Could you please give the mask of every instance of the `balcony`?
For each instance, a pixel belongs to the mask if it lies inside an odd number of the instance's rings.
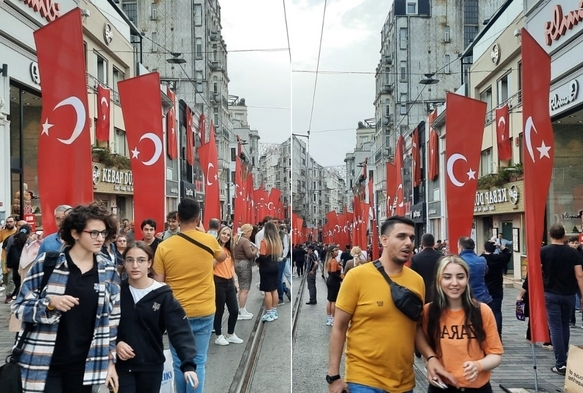
[[[381,93],[388,94],[392,94],[394,89],[394,84],[384,84],[381,89]]]
[[[111,87],[107,85],[105,85],[101,82],[94,76],[88,73],[86,73],[87,77],[87,86],[96,93],[97,93],[97,88],[100,84],[101,85],[107,88],[111,91],[111,99],[113,102],[119,106],[120,102],[119,93]]]
[[[503,102],[498,105],[498,107],[491,110],[486,113],[485,126],[487,126],[495,121],[496,115],[496,109],[508,104],[509,108],[509,112],[512,112],[513,108],[517,107],[522,105],[522,89],[520,91],[513,95]]]
[[[218,61],[214,61],[210,62],[210,67],[212,71],[222,71],[223,69],[222,64]]]

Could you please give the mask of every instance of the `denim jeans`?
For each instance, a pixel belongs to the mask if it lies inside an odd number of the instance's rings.
[[[502,308],[503,294],[499,294],[501,295],[492,295],[492,300],[488,305],[491,309],[494,315],[496,322],[499,335],[503,334],[502,333]]]
[[[574,304],[575,299],[573,295],[565,296],[545,292],[545,299],[547,310],[547,319],[550,330],[551,340],[555,357],[555,366],[559,368],[566,365],[566,353],[569,345],[570,333],[569,323]]]
[[[278,285],[277,289],[278,293],[278,297],[280,301],[283,301],[284,297],[284,288],[283,283],[282,281],[286,263],[286,259],[284,259],[278,261],[278,277],[277,279]]]
[[[286,262],[283,274],[290,285],[291,287],[292,283],[292,279],[291,264],[290,258],[286,258]]]
[[[208,316],[195,318],[188,318],[195,340],[195,347],[197,352],[194,361],[197,367],[196,371],[199,381],[198,389],[192,389],[185,381],[184,376],[180,368],[181,363],[174,347],[170,344],[170,349],[172,354],[175,383],[175,393],[203,393],[204,389],[205,371],[205,366],[207,359],[207,355],[214,319],[214,313]]]
[[[389,393],[379,388],[377,388],[369,387],[361,384],[351,383],[347,383],[349,390],[350,393]],[[414,391],[412,390],[409,391],[404,393],[411,393]]]

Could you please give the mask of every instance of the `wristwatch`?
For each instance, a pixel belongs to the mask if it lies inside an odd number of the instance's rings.
[[[332,384],[335,381],[340,379],[341,377],[341,376],[337,374],[338,375],[326,375],[326,380],[328,384]]]

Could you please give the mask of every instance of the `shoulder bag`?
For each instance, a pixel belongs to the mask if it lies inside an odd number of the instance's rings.
[[[405,316],[414,321],[419,321],[423,307],[423,303],[421,298],[409,289],[396,283],[390,279],[379,260],[374,262],[374,266],[378,269],[388,283],[390,287],[392,298],[395,305]]]
[[[177,233],[176,235],[190,242],[203,249],[209,253],[214,257],[214,253],[211,248],[186,235],[182,233]]]

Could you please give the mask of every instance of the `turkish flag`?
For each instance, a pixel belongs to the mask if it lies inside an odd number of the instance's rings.
[[[386,162],[386,182],[387,186],[386,193],[387,198],[386,203],[386,216],[389,217],[393,215],[394,205],[396,195],[397,183],[397,170],[395,165],[390,162]]]
[[[369,219],[370,209],[370,205],[361,200],[361,216],[359,220],[360,228],[360,242],[361,246],[360,247],[364,250],[366,250],[368,246],[368,241],[367,232]]]
[[[412,135],[412,162],[413,186],[416,187],[420,185],[421,181],[420,153],[419,136],[419,131],[416,127]]]
[[[132,168],[134,189],[134,221],[140,224],[143,220],[151,218],[161,227],[165,221],[165,163],[163,149],[162,107],[159,75],[156,71],[145,75],[128,79],[118,83],[120,99],[128,143],[131,153],[130,163]]]
[[[395,201],[396,203],[396,210],[395,214],[401,216],[405,215],[404,195],[403,182],[404,153],[404,139],[401,134],[398,139],[395,154],[396,180],[397,179],[396,185],[397,185]]]
[[[80,9],[76,8],[36,31],[34,35],[37,51],[39,70],[42,80],[42,102],[41,127],[38,145],[38,191],[41,203],[43,230],[45,234],[55,233],[57,229],[54,217],[54,210],[58,205],[67,204],[74,206],[80,204],[87,204],[93,201],[93,187],[91,145],[88,117],[87,86],[81,15]],[[55,48],[59,48],[59,54],[55,55]]]
[[[185,118],[186,128],[186,147],[185,152],[188,165],[194,166],[194,125],[193,114],[190,108],[186,106],[185,112],[186,120]]]
[[[221,219],[220,204],[220,190],[218,172],[218,161],[217,146],[215,140],[215,136],[213,131],[210,134],[209,142],[198,148],[201,166],[204,172],[205,178],[205,204],[204,215],[206,225],[212,218]],[[212,131],[212,122],[211,124],[211,131]]]
[[[510,138],[509,125],[509,108],[507,103],[502,107],[495,110],[496,118],[497,142],[499,160],[504,161],[512,159],[512,150]]]
[[[429,159],[428,166],[428,176],[430,180],[435,180],[439,173],[439,137],[437,132],[433,129],[431,129],[429,135],[429,148],[428,155]]]
[[[372,197],[371,201],[372,211],[372,257],[374,261],[380,257],[378,254],[379,250],[379,244],[378,227],[376,211],[376,204],[374,203],[373,188],[373,179],[371,178],[368,185],[369,189],[369,193]]]
[[[236,166],[234,184],[235,182],[234,221],[234,228],[238,228],[245,224],[247,215],[246,190],[246,184],[243,183],[243,165],[240,158],[236,156]]]
[[[280,218],[281,212],[281,192],[280,190],[276,188],[271,188],[269,198],[272,205],[272,207],[268,206],[268,210],[269,209],[272,216],[276,218]]]
[[[178,140],[176,130],[177,125],[176,122],[176,109],[175,111],[176,99],[175,94],[169,87],[167,90],[167,94],[169,98],[172,102],[172,108],[168,111],[166,119],[167,121],[167,153],[169,158],[173,160],[178,158]]]
[[[339,218],[336,212],[336,211],[333,210],[327,213],[326,214],[326,224],[329,232],[330,231],[334,231],[338,225],[339,221]],[[331,232],[327,234],[328,239],[325,241],[330,244],[333,240],[333,236],[331,236]]]
[[[96,129],[95,136],[97,140],[102,141],[109,141],[110,119],[110,90],[100,85],[99,84],[97,95],[98,102],[97,111],[97,116]]]
[[[254,186],[253,174],[248,172],[246,180],[247,185],[246,186],[246,205],[247,213],[246,217],[245,222],[254,225],[258,221],[256,216],[257,212],[256,206]]]
[[[202,113],[199,117],[199,137],[202,145],[206,143],[206,116]]]
[[[456,245],[461,236],[470,236],[471,232],[478,176],[477,172],[479,168],[481,153],[482,137],[484,129],[484,121],[487,107],[485,102],[451,93],[447,93],[446,98],[446,105],[447,109],[446,116],[446,161],[447,165],[446,194],[449,239],[452,245]]]
[[[524,160],[524,202],[526,230],[525,235],[528,260],[527,268],[531,332],[532,342],[548,342],[549,338],[540,257],[540,242],[543,236],[546,203],[553,170],[554,150],[554,137],[550,117],[548,98],[550,94],[551,66],[551,58],[532,37],[526,29],[522,28],[523,94]]]

